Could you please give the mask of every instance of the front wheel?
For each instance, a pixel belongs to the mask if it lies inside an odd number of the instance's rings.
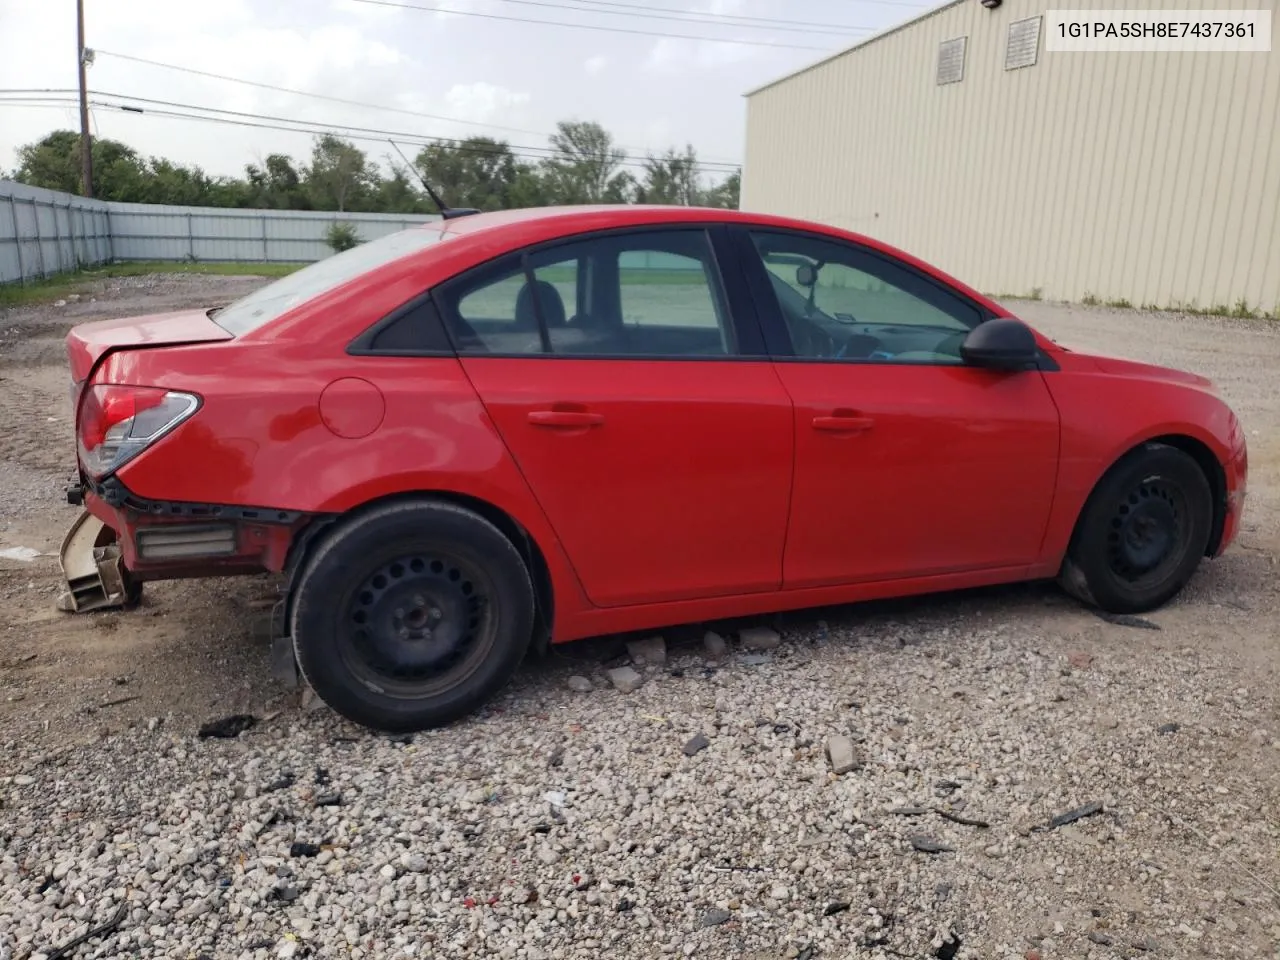
[[[1210,484],[1196,461],[1182,450],[1163,444],[1148,443],[1126,456],[1104,477],[1090,497],[1080,519],[1059,580],[1074,596],[1113,614],[1143,613],[1161,606],[1182,590],[1204,556],[1213,521],[1213,502]]]
[[[534,620],[534,595],[530,576],[519,552],[493,524],[469,510],[444,502],[411,502],[379,507],[343,526],[323,542],[306,565],[294,599],[291,632],[300,671],[322,701],[354,723],[389,732],[408,732],[444,725],[471,713],[509,681],[529,646]]]

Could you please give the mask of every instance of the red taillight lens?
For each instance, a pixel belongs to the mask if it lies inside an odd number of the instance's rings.
[[[158,388],[99,383],[86,389],[80,402],[77,436],[81,463],[93,477],[102,477],[116,469],[188,418],[197,410],[200,401],[197,395]]]

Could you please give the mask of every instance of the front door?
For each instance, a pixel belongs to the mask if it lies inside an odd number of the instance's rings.
[[[792,465],[793,420],[790,400],[752,332],[735,321],[709,232],[702,229],[644,229],[587,236],[500,260],[448,284],[436,297],[470,380],[561,541],[591,602],[609,607],[779,589]]]
[[[971,368],[962,363],[958,347],[966,334],[986,317],[979,305],[934,277],[878,250],[814,234],[771,229],[751,232],[741,248],[754,278],[767,328],[785,341],[776,367],[795,405],[796,465],[792,509],[784,562],[784,585],[792,588],[1021,567],[1037,560],[1051,507],[1058,461],[1059,417],[1041,372],[998,373]]]

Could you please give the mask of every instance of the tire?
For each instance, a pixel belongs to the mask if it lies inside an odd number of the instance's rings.
[[[1205,553],[1213,521],[1212,487],[1197,462],[1181,450],[1164,444],[1148,443],[1125,456],[1104,476],[1090,496],[1080,517],[1059,580],[1065,590],[1084,602],[1115,614],[1134,614],[1157,609],[1178,594],[1193,575]]]
[[[362,726],[395,734],[444,726],[473,712],[509,682],[528,649],[534,625],[534,591],[528,570],[515,546],[490,522],[454,504],[422,501],[381,506],[337,528],[322,541],[305,565],[295,593],[290,627],[299,670],[321,700],[342,716]]]

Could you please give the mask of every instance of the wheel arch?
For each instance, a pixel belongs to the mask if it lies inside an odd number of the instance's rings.
[[[1227,490],[1225,469],[1211,447],[1202,440],[1186,433],[1165,432],[1144,439],[1130,445],[1114,458],[1098,476],[1083,501],[1074,521],[1067,553],[1079,534],[1081,522],[1096,491],[1111,474],[1130,456],[1148,446],[1163,445],[1178,449],[1192,458],[1208,481],[1212,495],[1213,509],[1209,539],[1206,546],[1206,556],[1214,556],[1223,534],[1227,512]]]
[[[448,490],[423,489],[403,491],[371,498],[341,512],[317,516],[300,531],[291,545],[285,568],[284,606],[281,623],[288,624],[296,585],[303,569],[322,543],[336,530],[373,511],[392,504],[416,502],[443,502],[470,510],[494,525],[512,544],[520,554],[528,569],[535,593],[535,631],[530,647],[540,654],[550,642],[555,616],[555,592],[549,564],[543,548],[525,526],[500,507],[479,497]]]

